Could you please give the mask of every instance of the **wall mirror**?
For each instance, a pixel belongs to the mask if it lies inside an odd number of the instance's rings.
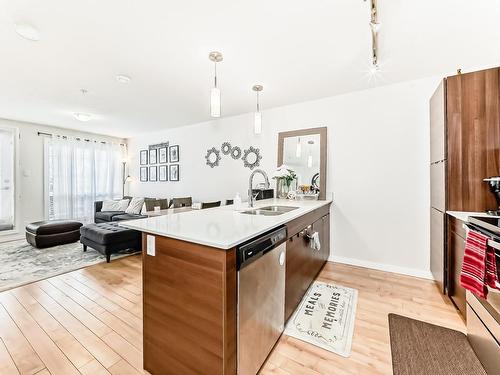
[[[261,157],[259,148],[255,148],[251,146],[247,149],[243,151],[244,155],[243,158],[244,166],[249,168],[252,169],[259,166],[260,164],[260,160],[263,158]]]
[[[220,153],[219,149],[218,151],[215,147],[211,147],[213,148],[207,150],[207,153],[205,157],[206,161],[206,164],[212,168],[219,166],[219,163],[221,159]]]
[[[278,167],[284,164],[294,170],[297,175],[298,186],[305,185],[310,186],[317,191],[319,191],[319,199],[326,199],[326,173],[327,151],[327,127],[316,128],[304,129],[279,133],[278,140]]]

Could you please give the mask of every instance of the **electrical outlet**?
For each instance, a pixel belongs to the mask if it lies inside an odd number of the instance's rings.
[[[151,235],[147,235],[146,248],[147,246],[147,255],[154,256],[155,256],[155,236]]]

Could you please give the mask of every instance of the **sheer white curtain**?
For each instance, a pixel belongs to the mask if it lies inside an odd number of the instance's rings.
[[[122,188],[122,162],[125,150],[121,145],[88,141],[59,137],[45,138],[45,167],[46,207],[48,219],[74,219],[86,222],[92,221],[94,212],[94,202],[98,200],[121,198]]]
[[[14,205],[15,201],[14,196],[14,161],[15,157],[14,140],[15,130],[8,128],[0,128],[0,231],[10,230],[14,228]]]

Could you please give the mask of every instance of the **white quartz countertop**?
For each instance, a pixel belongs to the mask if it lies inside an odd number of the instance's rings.
[[[254,208],[276,205],[299,207],[294,210],[280,215],[272,216],[251,215],[240,213],[250,209],[245,202],[238,208],[232,205],[160,216],[134,220],[120,223],[120,226],[148,233],[181,240],[204,245],[224,249],[229,249],[259,235],[299,217],[318,208],[329,204],[332,200],[300,201],[281,199],[268,199],[255,202]]]
[[[490,215],[485,212],[473,212],[453,211],[447,211],[446,213],[464,222],[468,222],[468,217],[472,216],[477,217],[491,217],[500,218],[499,216],[496,216]]]

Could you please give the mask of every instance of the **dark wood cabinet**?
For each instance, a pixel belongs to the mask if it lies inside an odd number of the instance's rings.
[[[465,310],[465,295],[456,280],[460,271],[463,252],[457,231],[451,234],[450,216],[445,212],[455,211],[480,212],[496,208],[496,201],[483,178],[500,175],[500,68],[494,68],[485,70],[447,77],[441,83],[430,100],[430,119],[431,153],[430,157],[431,197],[431,260],[430,269],[441,290],[450,296],[461,312]]]
[[[313,222],[302,221],[302,226],[297,226],[297,223],[291,223],[290,228],[302,228],[297,233],[290,235],[290,230],[287,245],[286,278],[285,283],[285,319],[288,320],[299,304],[310,285],[316,277],[329,257],[330,251],[330,218],[329,214],[324,212],[313,212],[314,216],[309,216],[309,219],[314,218]],[[314,232],[318,232],[321,245],[320,251],[315,249],[311,246],[311,241],[310,237]]]
[[[460,276],[465,248],[465,238],[466,234],[461,221],[455,218],[450,218],[448,221],[448,273],[449,277],[448,284],[449,285],[448,294],[457,308],[465,319],[466,314],[466,291],[460,284]]]
[[[452,76],[446,79],[447,88],[446,93],[446,115],[448,166],[447,170],[448,190],[448,210],[461,211],[484,211],[496,208],[496,200],[483,179],[487,177],[500,175],[500,81],[499,68]]]
[[[286,267],[285,290],[285,319],[287,320],[294,311],[296,307],[300,302],[310,283],[311,277],[310,271],[312,268],[312,260],[311,253],[305,236],[298,233],[288,239],[286,250]]]

